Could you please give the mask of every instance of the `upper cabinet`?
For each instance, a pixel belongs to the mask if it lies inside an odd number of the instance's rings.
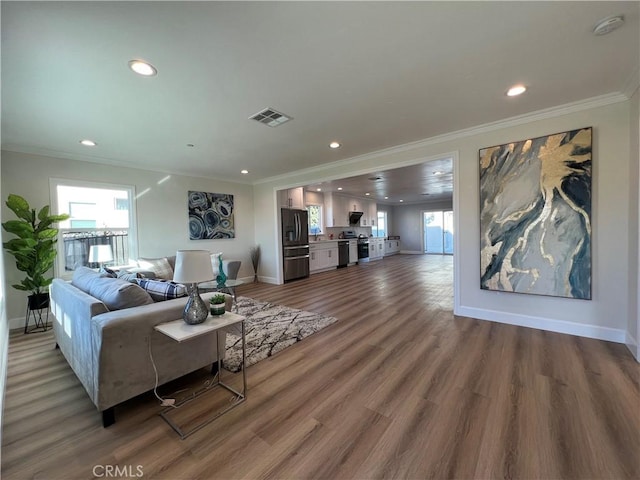
[[[377,224],[377,205],[376,201],[369,201],[368,210],[368,212],[364,212],[366,216],[368,214],[370,221],[369,225],[374,226]]]
[[[375,226],[377,219],[377,206],[376,201],[344,196],[330,193],[325,193],[325,201],[324,205],[326,217],[326,227],[349,227],[349,212],[364,212],[360,220],[359,226]]]
[[[325,193],[325,200],[324,207],[325,205],[326,225],[328,227],[345,227],[349,226],[348,219],[348,213],[349,209],[348,204],[348,198],[330,193]]]
[[[278,192],[279,203],[281,207],[292,208],[297,208],[301,209],[304,208],[304,193],[302,187],[297,187],[289,189],[285,190],[282,190]]]

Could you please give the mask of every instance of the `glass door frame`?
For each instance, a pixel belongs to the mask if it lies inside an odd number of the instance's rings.
[[[422,210],[422,249],[424,254],[437,255],[454,255],[455,246],[455,216],[452,208],[448,209],[436,210]],[[442,226],[442,250],[438,252],[431,251],[427,251],[426,218],[426,214],[440,214]],[[445,251],[448,242],[446,241],[447,227],[451,227],[452,238],[450,242],[451,250],[450,252]],[[446,225],[447,214],[450,214],[450,225]]]

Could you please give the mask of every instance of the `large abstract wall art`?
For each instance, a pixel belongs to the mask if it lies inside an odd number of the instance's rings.
[[[584,299],[591,299],[591,204],[592,128],[590,127],[482,149],[479,151],[480,173],[481,284],[481,289]]]
[[[235,238],[234,215],[233,211],[234,207],[234,202],[233,195],[193,191],[188,191],[189,232],[191,240],[212,239],[220,239]]]

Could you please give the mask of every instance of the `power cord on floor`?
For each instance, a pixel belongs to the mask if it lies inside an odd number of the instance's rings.
[[[159,381],[158,373],[153,356],[152,351],[151,345],[151,341],[149,337],[147,337],[149,354],[150,359],[154,370],[155,376],[155,384],[153,390],[155,396],[161,403],[159,404],[163,407],[170,407],[177,408],[175,405],[175,398],[163,398],[157,393],[157,389]]]

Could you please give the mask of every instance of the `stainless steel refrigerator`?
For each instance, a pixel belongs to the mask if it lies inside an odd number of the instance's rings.
[[[305,278],[309,276],[309,255],[308,228],[308,213],[306,210],[282,208],[281,213],[284,277],[285,282],[301,278]]]

